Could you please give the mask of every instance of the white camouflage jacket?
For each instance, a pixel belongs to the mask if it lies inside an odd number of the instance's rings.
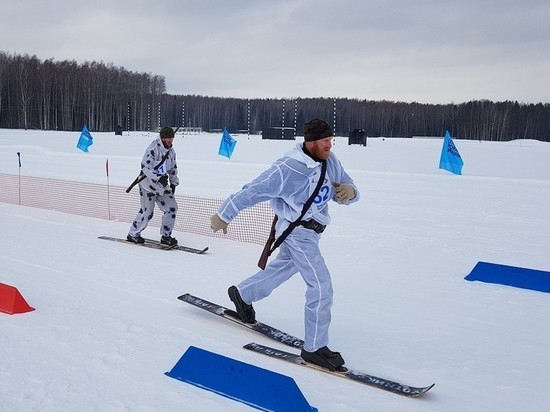
[[[139,184],[142,189],[147,192],[151,192],[160,195],[171,193],[170,184],[177,186],[179,182],[176,158],[176,153],[173,147],[166,149],[162,143],[160,136],[149,145],[144,154],[141,164],[141,170],[145,177]],[[161,176],[167,174],[169,178],[168,184],[165,188],[158,180]],[[170,152],[166,159],[157,170],[154,169],[161,161],[164,156],[169,150]]]
[[[251,182],[243,186],[242,190],[229,196],[219,208],[218,213],[221,219],[228,223],[232,221],[240,211],[263,201],[270,200],[273,211],[278,217],[276,231],[278,237],[289,224],[300,216],[303,206],[316,187],[321,173],[321,163],[314,160],[302,150],[302,144],[298,143],[295,148],[273,163],[270,168],[263,172]],[[313,219],[324,225],[330,224],[330,216],[328,212],[328,200],[334,200],[335,190],[332,183],[350,184],[356,189],[356,196],[345,204],[353,203],[359,200],[359,191],[335,154],[331,152],[327,162],[327,168],[324,182],[312,205],[301,220]]]

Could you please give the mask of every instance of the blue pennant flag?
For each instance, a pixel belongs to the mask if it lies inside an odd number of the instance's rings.
[[[86,124],[83,127],[81,134],[77,143],[76,147],[84,152],[89,152],[88,148],[93,144],[93,138],[90,133]]]
[[[442,149],[440,161],[439,165],[439,169],[443,169],[458,175],[462,175],[462,168],[464,163],[448,131],[446,131]]]
[[[230,159],[231,156],[235,147],[237,141],[227,132],[226,128],[224,128],[223,132],[218,153],[219,155],[224,156]]]

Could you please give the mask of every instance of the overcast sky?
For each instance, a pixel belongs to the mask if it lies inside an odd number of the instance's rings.
[[[364,99],[430,103],[459,103],[475,99],[514,100],[525,103],[550,102],[550,1],[546,0],[169,0],[21,0],[0,0],[0,50],[10,53],[35,55],[42,60],[102,61],[136,72],[143,72],[165,76],[168,93],[249,98],[343,97]]]

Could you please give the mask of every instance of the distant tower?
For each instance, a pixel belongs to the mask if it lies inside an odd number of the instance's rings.
[[[296,138],[297,122],[297,113],[298,101],[296,97],[295,101],[294,110],[294,138]]]
[[[158,115],[158,130],[160,130],[161,126],[161,103],[159,100]]]
[[[285,139],[284,138],[285,134],[284,128],[285,124],[285,99],[283,99],[282,104],[282,119],[281,138]]]
[[[128,137],[130,134],[130,103],[128,103],[127,110],[127,127]]]
[[[250,133],[250,101],[251,100],[247,99],[247,135],[249,139]]]
[[[336,134],[336,97],[334,97],[333,102],[333,134]]]
[[[147,107],[147,136],[149,136],[150,128],[150,104],[148,104]]]
[[[181,126],[184,127],[185,127],[185,103],[186,102],[182,101],[182,115]]]

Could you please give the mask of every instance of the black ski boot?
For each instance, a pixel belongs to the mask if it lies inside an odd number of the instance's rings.
[[[133,236],[132,235],[128,234],[126,240],[133,243],[142,244],[145,242],[144,238],[139,235],[140,234]]]
[[[170,246],[176,246],[178,243],[177,239],[174,238],[170,236],[162,236],[161,239],[160,243],[163,245]]]
[[[243,301],[238,290],[235,286],[231,286],[228,290],[228,294],[231,300],[235,305],[237,314],[243,322],[248,323],[255,323],[255,311],[250,303],[249,305]]]
[[[327,346],[325,346],[314,352],[308,352],[302,349],[301,356],[304,361],[308,363],[314,364],[323,368],[327,369],[331,371],[344,372],[348,369],[342,366],[345,362],[340,353],[331,351]]]

